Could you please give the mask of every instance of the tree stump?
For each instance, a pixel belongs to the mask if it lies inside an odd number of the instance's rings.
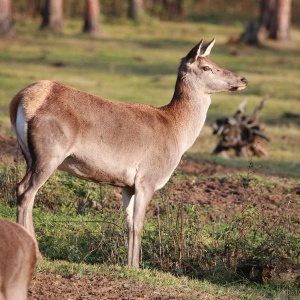
[[[270,140],[264,133],[259,124],[259,113],[263,107],[265,101],[269,96],[263,98],[259,104],[250,115],[245,115],[245,109],[246,101],[243,101],[238,107],[234,115],[229,117],[219,118],[212,125],[213,133],[219,137],[219,141],[212,154],[221,156],[225,158],[229,158],[229,153],[232,149],[237,157],[243,157],[253,156],[262,157],[268,157],[269,154],[264,144]]]

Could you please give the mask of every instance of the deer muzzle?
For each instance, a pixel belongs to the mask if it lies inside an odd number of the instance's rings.
[[[245,77],[241,77],[241,78],[237,85],[233,86],[228,90],[232,91],[239,91],[245,89],[248,83],[248,81]]]

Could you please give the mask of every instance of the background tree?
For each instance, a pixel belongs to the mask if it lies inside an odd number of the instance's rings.
[[[10,33],[11,31],[11,0],[0,0],[0,35],[6,35]]]
[[[260,12],[259,23],[259,31],[263,31],[267,32],[269,38],[283,41],[289,39],[290,35],[291,12],[291,8],[292,0],[261,0]]]
[[[45,28],[55,31],[60,31],[62,30],[63,22],[63,0],[45,0],[43,1],[42,12],[42,20],[41,29],[47,29]]]
[[[247,25],[245,29],[240,38],[240,40],[249,44],[259,44],[258,38],[259,34],[266,34],[269,38],[274,39],[280,41],[285,41],[289,39],[290,35],[291,13],[291,8],[292,0],[260,0],[260,12],[258,22],[255,20],[251,20]]]
[[[85,17],[84,21],[83,32],[88,33],[95,35],[98,35],[100,32],[99,18],[100,12],[100,7],[99,0],[86,0],[85,3]]]
[[[171,20],[178,20],[182,18],[183,16],[183,0],[162,0],[162,13],[161,17],[162,19]]]
[[[135,21],[141,21],[144,15],[144,1],[142,0],[128,0],[128,12],[127,14],[129,19],[131,19]]]
[[[28,15],[32,18],[36,18],[40,16],[42,7],[42,1],[40,0],[27,0],[26,2],[26,6]]]

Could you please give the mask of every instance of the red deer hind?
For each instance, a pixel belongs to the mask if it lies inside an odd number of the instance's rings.
[[[15,223],[1,219],[0,222],[0,300],[23,300],[27,299],[27,292],[37,258],[37,247],[36,243],[30,234],[21,226]]]
[[[204,48],[201,40],[182,60],[179,69],[173,97],[170,103],[158,108],[149,105],[134,103],[112,102],[58,82],[44,80],[32,84],[20,91],[10,102],[10,118],[19,143],[27,163],[27,172],[17,188],[17,201],[18,205],[17,220],[35,237],[32,212],[35,194],[57,168],[75,176],[101,183],[105,183],[122,188],[122,195],[128,228],[128,265],[138,267],[142,231],[146,210],[154,192],[164,186],[179,163],[184,152],[192,145],[202,129],[211,100],[210,95],[217,92],[243,90],[247,84],[246,79],[218,66],[207,58],[215,42],[215,38]]]

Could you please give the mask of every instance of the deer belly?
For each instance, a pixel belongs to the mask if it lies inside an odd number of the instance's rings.
[[[124,169],[120,169],[116,166],[109,166],[104,162],[98,166],[92,163],[83,162],[73,157],[67,157],[58,169],[67,172],[73,176],[100,183],[106,183],[115,186],[121,187],[130,186],[134,186],[134,180],[136,173],[136,168],[131,167]]]

